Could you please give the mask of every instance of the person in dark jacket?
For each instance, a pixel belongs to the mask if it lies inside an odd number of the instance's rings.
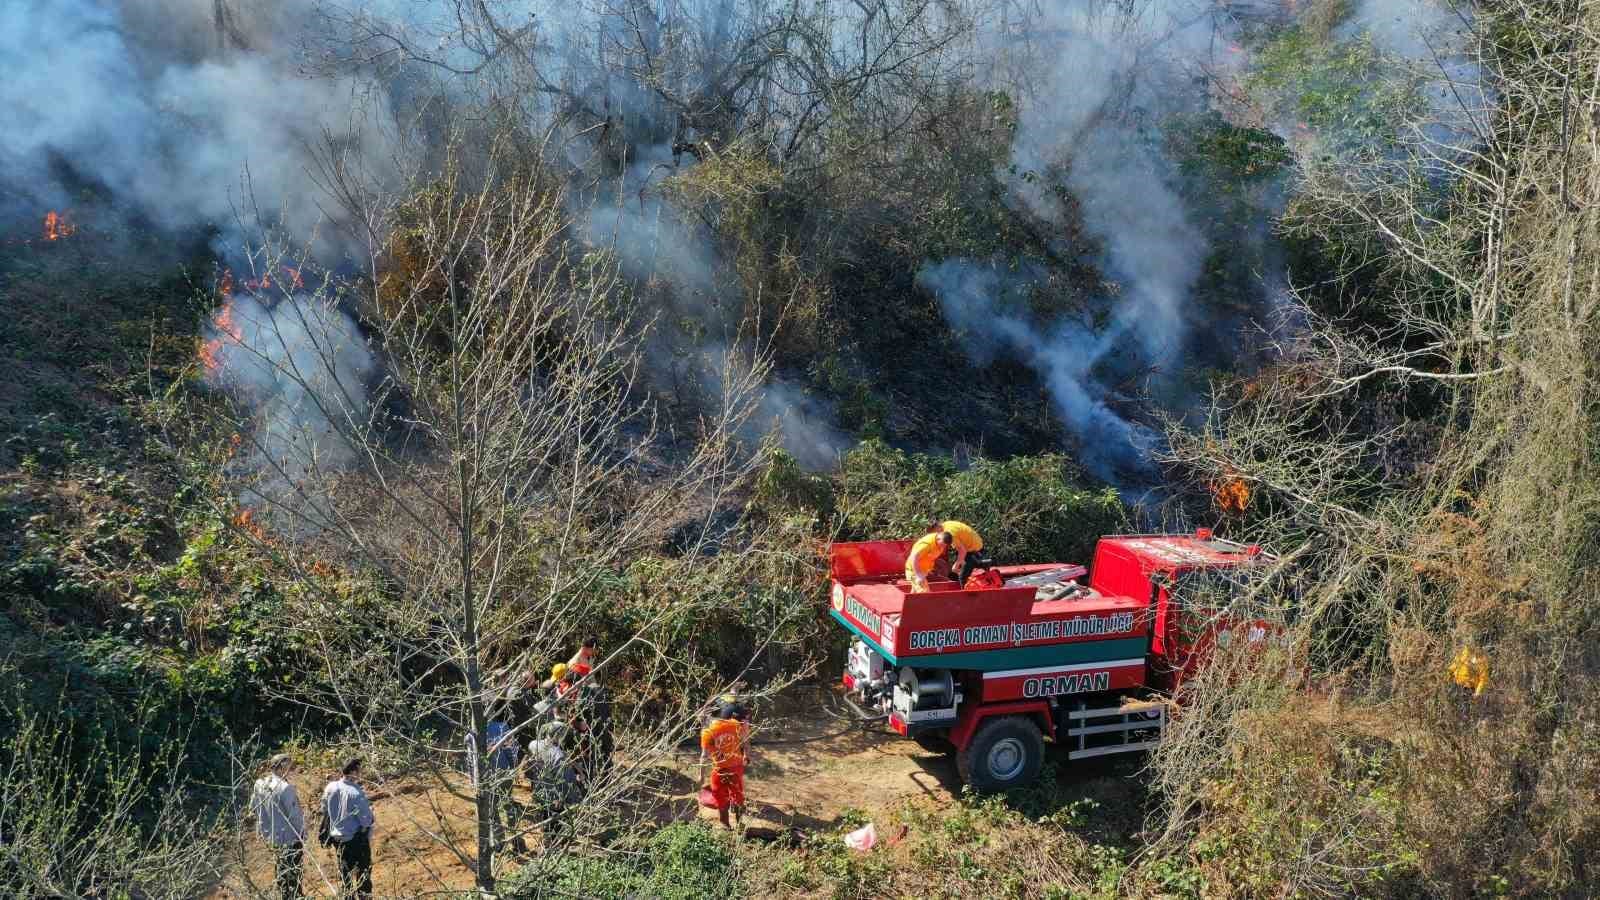
[[[573,767],[581,784],[586,789],[605,774],[609,767],[614,746],[611,718],[611,702],[604,688],[591,682],[579,688],[576,700],[570,712],[572,728],[569,734],[571,745]]]

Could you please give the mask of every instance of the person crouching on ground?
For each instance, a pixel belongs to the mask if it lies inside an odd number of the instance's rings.
[[[342,885],[346,896],[354,898],[371,898],[373,889],[371,873],[372,865],[371,837],[375,828],[375,821],[368,798],[358,782],[362,766],[360,758],[352,758],[343,766],[341,777],[329,782],[322,794],[323,813],[327,816],[329,832],[337,851]]]
[[[708,756],[711,763],[711,775],[709,786],[714,798],[720,821],[726,827],[730,827],[729,815],[731,811],[736,822],[742,826],[745,803],[744,776],[747,761],[748,727],[744,722],[745,710],[737,705],[729,705],[720,710],[718,715],[701,734],[700,782],[704,784],[705,764]]]
[[[279,754],[271,759],[268,773],[255,782],[250,807],[256,819],[257,830],[273,851],[275,863],[275,883],[283,900],[299,900],[302,896],[301,885],[305,831],[304,815],[295,787],[287,780],[293,769],[292,758],[287,754]]]
[[[911,587],[911,593],[928,592],[928,577],[934,570],[939,560],[944,558],[953,540],[949,532],[939,530],[924,535],[915,542],[905,564],[905,576]]]

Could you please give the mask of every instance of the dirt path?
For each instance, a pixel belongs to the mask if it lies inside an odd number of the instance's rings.
[[[824,694],[808,707],[797,704],[792,713],[758,716],[753,724],[753,757],[747,777],[748,826],[804,829],[833,826],[846,808],[870,811],[891,806],[908,797],[921,797],[940,803],[950,802],[959,793],[960,784],[953,756],[931,754],[889,730],[882,722],[852,725],[821,711],[828,701]],[[680,769],[693,779],[697,754]],[[700,810],[701,816],[715,820],[714,810]]]
[[[960,789],[953,757],[932,755],[878,723],[859,724],[842,718],[841,706],[831,692],[820,689],[785,698],[770,714],[759,709],[753,723],[753,755],[747,779],[747,828],[778,831],[832,827],[847,808],[871,811],[889,807],[908,797],[925,797],[937,803],[949,803]],[[374,887],[379,896],[413,896],[443,888],[470,888],[472,871],[431,835],[451,832],[459,845],[471,846],[474,830],[473,807],[463,798],[411,782],[372,787],[374,815],[379,823],[374,842]],[[696,777],[698,750],[685,746],[666,762],[672,776],[668,790],[652,801],[661,822],[699,817],[715,822],[715,811],[698,807]],[[260,844],[251,838],[242,849],[244,862],[228,882],[212,893],[213,900],[269,896],[272,864]],[[330,897],[337,882],[337,866],[330,851],[308,847],[304,885],[309,896]],[[295,779],[303,803],[310,809],[321,792],[322,779],[302,774]]]

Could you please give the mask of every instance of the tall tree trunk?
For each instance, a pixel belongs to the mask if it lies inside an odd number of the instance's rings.
[[[482,675],[479,667],[481,643],[475,605],[474,557],[475,505],[473,501],[477,464],[475,447],[468,445],[482,435],[468,435],[466,431],[461,356],[464,351],[460,312],[452,279],[452,308],[455,321],[451,349],[453,427],[458,476],[462,630],[462,650],[464,654],[464,676],[471,730],[474,737],[473,750],[477,757],[472,763],[479,776],[474,791],[477,819],[477,886],[486,892],[494,889],[495,816],[494,792],[486,787],[489,780],[487,712],[483,698]]]

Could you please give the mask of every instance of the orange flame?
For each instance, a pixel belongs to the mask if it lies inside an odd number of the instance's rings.
[[[1249,504],[1251,497],[1251,492],[1249,487],[1243,479],[1236,476],[1231,476],[1224,480],[1213,484],[1212,491],[1217,504],[1224,512],[1235,513],[1242,513]]]
[[[259,278],[248,278],[239,283],[245,290],[253,292],[268,290],[272,287],[273,278],[270,272],[263,272]],[[285,283],[293,290],[303,289],[304,283],[301,271],[296,268],[284,265],[282,269],[283,274],[279,279],[280,284]],[[235,289],[235,280],[231,269],[225,268],[219,280],[217,289],[219,294],[225,297],[231,296]]]
[[[66,213],[51,210],[47,212],[44,221],[44,239],[48,241],[56,241],[62,238],[69,237],[77,231],[77,225],[70,221]]]
[[[220,366],[220,353],[226,340],[230,340],[235,344],[242,342],[242,333],[233,318],[233,309],[231,297],[231,274],[225,271],[221,289],[225,299],[223,305],[213,318],[211,326],[219,335],[202,343],[199,353],[202,365],[208,374],[215,374]]]
[[[239,511],[233,518],[232,523],[239,529],[248,533],[258,540],[265,539],[265,533],[261,526],[254,521],[253,510],[247,508]]]
[[[241,333],[238,327],[233,321],[233,306],[229,303],[224,305],[215,318],[214,323],[215,327],[237,343],[241,340]]]

